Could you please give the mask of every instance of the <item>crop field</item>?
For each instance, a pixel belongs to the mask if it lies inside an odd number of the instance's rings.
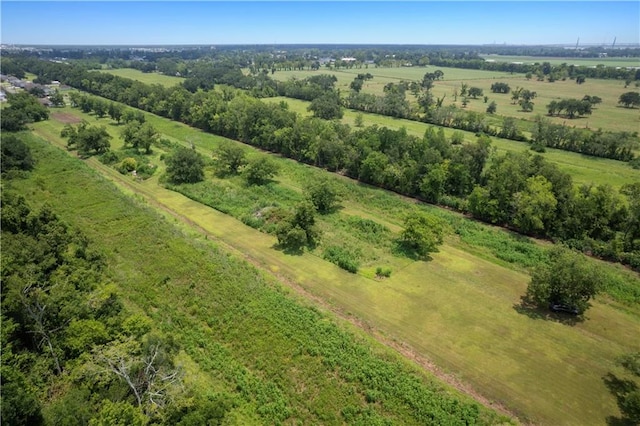
[[[126,78],[136,80],[146,84],[158,84],[166,87],[170,87],[179,84],[185,80],[185,78],[169,76],[155,72],[147,73],[131,68],[122,68],[118,69],[103,69],[99,71]]]
[[[349,85],[358,73],[370,73],[375,77],[365,82],[362,91],[382,96],[384,86],[389,83],[398,83],[403,80],[418,81],[422,79],[425,73],[441,69],[444,74],[443,79],[434,83],[433,94],[437,97],[445,97],[444,105],[452,104],[462,108],[462,97],[454,94],[460,92],[461,84],[466,83],[470,87],[482,88],[489,101],[485,103],[483,97],[476,99],[468,98],[468,104],[465,109],[478,112],[485,112],[489,103],[493,101],[497,104],[496,116],[508,116],[532,121],[537,114],[546,115],[547,111],[546,107],[551,101],[569,98],[582,99],[584,95],[599,96],[603,102],[597,105],[590,116],[571,120],[560,117],[549,117],[552,122],[583,128],[636,132],[640,127],[640,111],[636,109],[623,108],[618,105],[619,96],[626,92],[639,89],[633,86],[625,88],[623,81],[587,79],[585,83],[578,85],[574,80],[558,81],[553,83],[536,81],[536,79],[527,80],[524,75],[480,70],[471,70],[429,66],[427,67],[371,68],[366,69],[303,71],[277,71],[272,77],[284,82],[292,77],[303,78],[321,73],[334,74],[338,79],[336,86],[345,94],[349,92]],[[505,81],[513,90],[519,87],[536,92],[535,104],[533,112],[523,112],[518,105],[511,104],[511,94],[495,94],[490,91],[491,84]],[[407,98],[412,102],[413,96],[407,92]],[[487,117],[497,124],[501,121]],[[529,126],[524,124],[523,130],[527,130]]]
[[[617,188],[629,182],[640,180],[640,171],[634,169],[627,164],[619,161],[588,156],[556,149],[547,148],[546,152],[542,154],[546,159],[557,164],[563,170],[571,174],[575,183],[580,184],[609,184]],[[377,125],[394,129],[406,128],[408,133],[421,137],[430,125],[426,123],[345,109],[342,122],[353,126],[358,115],[362,115],[364,126]],[[509,151],[521,152],[529,149],[528,144],[501,138],[492,137],[492,143],[499,153]],[[279,103],[284,100],[289,105],[289,109],[303,116],[313,115],[306,109],[311,102],[283,97],[265,98],[263,101]],[[462,132],[466,141],[472,141],[476,138],[474,133],[447,128],[443,128],[445,133],[449,137],[455,132]]]
[[[618,355],[640,349],[637,333],[640,328],[640,306],[621,303],[605,296],[599,297],[583,322],[567,322],[541,312],[524,310],[519,304],[529,279],[525,261],[536,252],[537,242],[522,243],[522,260],[511,263],[505,262],[501,249],[488,247],[494,241],[496,247],[517,247],[505,232],[478,225],[484,238],[468,239],[452,233],[430,261],[416,261],[381,253],[376,261],[392,264],[392,277],[381,280],[373,278],[369,269],[351,275],[312,252],[292,256],[274,249],[275,237],[258,231],[227,215],[159,185],[158,178],[163,168],[156,149],[151,160],[159,165],[158,171],[151,179],[141,182],[120,174],[92,159],[85,162],[128,193],[135,194],[150,205],[172,216],[172,220],[186,229],[201,231],[283,280],[294,290],[309,294],[343,316],[367,327],[371,333],[389,344],[414,355],[426,365],[435,365],[442,376],[493,404],[504,407],[525,422],[548,424],[605,424],[610,416],[619,417],[616,401],[603,380],[608,373],[622,374],[614,362]],[[414,202],[389,193],[335,177],[343,184],[348,194],[342,209],[323,220],[326,229],[353,216],[369,219],[385,226],[393,233],[400,229],[403,215],[416,208],[437,214],[454,227],[471,227],[457,215]],[[193,334],[188,332],[184,339],[206,339],[211,330],[194,321],[204,321],[208,304],[219,305],[214,293],[196,285],[197,301],[175,286],[169,286],[190,316],[179,315],[154,289],[131,288],[131,297],[140,303],[151,304],[150,311],[167,309],[194,326]],[[221,138],[146,113],[148,120],[167,138],[185,145],[192,143],[208,158]],[[305,180],[326,173],[285,159],[278,159],[282,170],[271,186],[275,194],[290,194],[284,198],[295,200]],[[81,197],[66,187],[76,199],[70,204],[50,193],[48,198],[66,208],[67,217],[90,221],[93,214],[107,215],[88,201],[85,213],[74,212]],[[274,362],[277,353],[264,362],[260,348],[278,348],[256,334],[257,341],[236,350],[249,354],[255,365]],[[36,134],[59,146],[63,142],[58,135],[64,123],[53,120],[33,125]],[[119,127],[107,119],[97,119],[66,107],[63,112],[106,126],[110,133],[117,137]],[[638,275],[610,266],[628,286],[640,286]],[[266,302],[252,301],[245,313],[259,318]],[[241,193],[240,183],[232,180],[216,181],[209,171],[206,182],[228,185]],[[152,253],[145,249],[140,258],[127,259],[127,267],[135,270],[141,260]],[[601,161],[593,162],[594,177],[612,165]],[[126,260],[132,250],[118,246],[114,238],[112,245],[123,252],[117,256]],[[128,229],[117,233],[134,238],[143,233]],[[204,363],[204,352],[197,350],[189,355]],[[115,136],[111,147],[118,150],[120,142]],[[154,277],[168,272],[164,271],[147,271]],[[256,150],[245,146],[249,156],[256,155]],[[242,333],[239,325],[229,333]],[[570,164],[588,164],[571,159]],[[285,356],[288,345],[284,345],[281,356]],[[309,398],[304,392],[295,398]],[[134,273],[142,279],[144,271]],[[345,403],[333,399],[326,403]],[[332,423],[335,417],[321,421]],[[166,327],[178,327],[167,322]]]

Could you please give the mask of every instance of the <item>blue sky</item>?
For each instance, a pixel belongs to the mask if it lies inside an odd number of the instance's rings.
[[[234,2],[212,1],[180,2],[165,1],[119,2],[80,1],[70,2],[12,2],[2,0],[1,5],[1,42],[15,44],[121,44],[125,45],[172,44],[286,44],[294,43],[449,44],[538,44],[575,43],[579,37],[581,43],[612,43],[617,36],[617,43],[640,43],[640,1],[607,2],[585,1],[558,2],[554,1],[411,1],[407,2],[367,1],[284,1]]]

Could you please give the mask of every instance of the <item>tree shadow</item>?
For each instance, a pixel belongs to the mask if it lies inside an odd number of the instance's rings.
[[[523,295],[519,304],[514,304],[513,309],[520,314],[525,315],[532,319],[557,322],[565,325],[572,326],[584,322],[585,319],[584,314],[580,315],[576,315],[560,312],[554,312],[545,307],[541,307],[534,303],[527,295]]]
[[[272,247],[272,249],[279,251],[287,255],[297,256],[301,256],[304,252],[304,246],[302,247],[293,247],[283,246],[283,245],[279,243],[275,243]]]
[[[425,254],[421,254],[416,250],[412,247],[397,240],[392,246],[391,251],[393,255],[399,257],[404,257],[416,261],[429,261],[434,260],[429,253]]]
[[[624,403],[627,394],[638,389],[638,387],[635,382],[627,379],[622,379],[616,376],[612,373],[607,373],[602,379],[605,385],[616,399],[619,408],[622,413],[625,413]],[[606,419],[607,424],[611,426],[633,426],[638,424],[629,418],[623,415],[622,417],[608,416]]]

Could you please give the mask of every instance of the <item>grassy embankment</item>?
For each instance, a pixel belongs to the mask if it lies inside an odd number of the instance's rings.
[[[276,238],[258,232],[226,216],[158,186],[156,177],[142,183],[126,182],[134,191],[191,221],[239,250],[265,267],[297,283],[307,291],[328,301],[341,311],[355,316],[389,339],[406,344],[493,401],[501,403],[530,421],[558,424],[557,412],[565,412],[564,423],[599,424],[608,416],[617,414],[615,402],[602,381],[603,375],[615,369],[614,360],[618,354],[638,349],[633,338],[640,324],[637,305],[623,306],[606,298],[600,298],[589,312],[586,321],[572,325],[546,320],[535,312],[523,312],[516,309],[529,279],[521,267],[505,268],[505,262],[496,258],[501,249],[487,249],[481,245],[505,246],[505,242],[491,233],[476,235],[476,242],[451,237],[430,262],[406,261],[403,269],[394,271],[390,279],[379,281],[360,275],[349,274],[313,255],[288,256],[272,248]],[[397,229],[404,208],[398,196],[352,184],[348,187],[358,196],[349,200],[340,214],[362,216]],[[165,135],[181,141],[190,139],[207,155],[220,138],[195,131],[183,125],[148,115],[149,119]],[[318,171],[282,159],[284,170],[278,178],[278,186],[299,192],[300,180]],[[55,142],[62,123],[49,122],[35,125],[40,134]],[[623,273],[622,278],[637,282],[637,276]]]

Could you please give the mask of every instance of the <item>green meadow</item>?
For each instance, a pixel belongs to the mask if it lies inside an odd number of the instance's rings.
[[[599,65],[615,67],[636,67],[640,66],[640,60],[637,58],[622,58],[614,57],[592,58],[570,57],[545,57],[523,56],[493,55],[480,55],[487,60],[492,60],[496,62],[516,62],[526,64],[531,64],[547,62],[553,65],[559,65],[564,64],[580,66],[597,66]]]
[[[614,360],[623,353],[639,350],[640,307],[633,295],[640,286],[638,275],[612,265],[607,267],[623,290],[598,297],[582,322],[573,323],[536,311],[527,311],[519,306],[529,280],[528,269],[542,253],[543,244],[509,234],[504,231],[469,221],[457,215],[335,176],[347,194],[341,210],[320,219],[327,241],[343,241],[363,250],[363,266],[357,275],[349,273],[326,261],[317,251],[291,255],[275,249],[276,238],[246,225],[237,218],[253,208],[240,179],[218,179],[209,169],[205,183],[176,188],[190,197],[163,187],[158,182],[163,166],[159,158],[164,148],[155,147],[151,160],[159,166],[155,176],[143,182],[121,174],[92,158],[84,161],[98,173],[82,172],[82,180],[72,180],[70,172],[55,180],[42,176],[50,194],[41,195],[42,200],[59,204],[69,219],[91,228],[97,240],[110,224],[108,205],[91,198],[84,201],[92,176],[102,176],[163,215],[208,250],[210,240],[259,267],[263,272],[280,280],[286,293],[295,292],[365,329],[374,337],[432,367],[440,376],[491,405],[505,408],[524,422],[539,424],[604,424],[609,416],[619,416],[616,400],[602,380],[608,372],[619,372]],[[162,263],[169,249],[183,242],[168,243],[149,227],[132,228],[137,216],[130,213],[132,222],[126,228],[110,230],[104,238],[114,253],[142,283],[125,290],[136,303],[144,304],[155,315],[167,308],[183,324],[193,325],[196,331],[184,334],[190,345],[210,336],[220,323],[204,325],[207,310],[221,310],[225,300],[200,282],[209,272],[195,269],[189,273],[198,279],[183,277],[162,289],[171,296],[188,298],[175,307],[150,284],[144,273],[154,277],[170,273],[170,265],[182,271],[182,266]],[[404,215],[418,208],[442,218],[452,229],[443,246],[427,261],[418,261],[396,255],[381,244],[351,239],[353,218],[372,221],[386,228],[391,236],[400,231]],[[244,339],[242,344],[226,343],[249,357],[254,368],[268,366],[264,381],[269,381],[283,359],[290,363],[278,385],[300,389],[294,377],[302,377],[301,366],[288,344],[265,359],[263,350],[275,344],[252,326],[255,320],[267,328],[273,318],[265,315],[265,300],[243,304],[246,317],[231,331],[222,331],[222,335]],[[327,173],[286,159],[277,159],[282,170],[268,188],[253,192],[255,197],[272,198],[286,207],[300,198],[304,181]],[[208,159],[221,138],[146,113],[147,118],[166,139],[188,146],[191,142]],[[339,379],[334,385],[339,396],[316,395],[317,413],[330,405],[329,418],[303,417],[311,422],[332,423],[338,418],[336,405],[346,404]],[[64,124],[54,119],[33,125],[35,133],[58,146],[65,146],[58,133]],[[118,127],[108,119],[97,119],[66,107],[63,112],[103,125],[113,134],[112,149],[119,149]],[[198,347],[187,354],[205,371],[213,343]],[[145,232],[155,239],[136,257],[127,242],[142,238]],[[377,280],[372,272],[376,266],[391,266],[391,277]],[[274,328],[287,334],[286,321],[296,321],[279,317]],[[584,172],[599,177],[607,168],[607,163],[593,163],[601,168]],[[223,200],[229,215],[194,200],[199,198],[219,208]],[[250,297],[262,292],[259,279],[253,290],[243,284]],[[249,156],[260,155],[257,150],[244,146]],[[136,261],[142,262],[145,269],[135,273]],[[210,199],[220,193],[228,194],[222,201]],[[402,423],[398,410],[388,415]],[[311,398],[302,390],[294,398]],[[167,327],[179,330],[171,318]],[[184,285],[195,285],[193,295]],[[278,315],[278,309],[272,308],[269,315]],[[285,389],[286,400],[294,391]],[[200,257],[186,263],[198,264]],[[53,164],[47,172],[55,175]],[[327,380],[324,372],[318,380]]]
[[[548,117],[552,122],[576,127],[617,131],[637,132],[640,127],[640,114],[637,109],[622,108],[617,104],[620,94],[638,89],[632,86],[625,88],[624,81],[587,79],[585,83],[578,85],[574,80],[558,81],[551,83],[538,81],[534,78],[527,80],[524,75],[490,71],[427,66],[427,67],[370,68],[345,69],[323,69],[316,71],[278,71],[271,76],[280,81],[286,81],[293,77],[300,79],[321,73],[332,74],[338,78],[336,85],[344,95],[349,92],[349,85],[359,73],[369,73],[375,77],[365,82],[362,88],[362,92],[382,95],[384,86],[389,83],[398,83],[402,81],[420,81],[426,73],[440,69],[444,74],[442,80],[434,82],[433,95],[440,98],[444,97],[444,105],[452,104],[462,108],[462,96],[455,94],[460,92],[461,84],[465,83],[470,87],[480,87],[488,100],[486,104],[482,96],[477,99],[469,98],[466,110],[485,113],[489,103],[493,101],[497,104],[496,118],[488,117],[492,124],[500,125],[501,121],[497,116],[507,116],[525,120],[533,121],[536,115],[543,115],[547,113],[546,107],[551,101],[569,98],[582,99],[584,95],[599,96],[603,102],[597,105],[590,116],[571,120],[560,117]],[[519,87],[536,92],[535,104],[533,112],[523,112],[518,105],[511,104],[511,94],[495,94],[490,91],[491,85],[497,82],[506,82],[513,90]],[[531,125],[521,124],[521,128],[527,131]],[[407,98],[414,103],[413,96],[407,92]]]
[[[122,68],[118,69],[102,69],[100,71],[121,77],[139,81],[146,84],[158,84],[166,87],[170,87],[181,83],[186,79],[179,77],[169,76],[155,72],[147,73],[131,68]]]

